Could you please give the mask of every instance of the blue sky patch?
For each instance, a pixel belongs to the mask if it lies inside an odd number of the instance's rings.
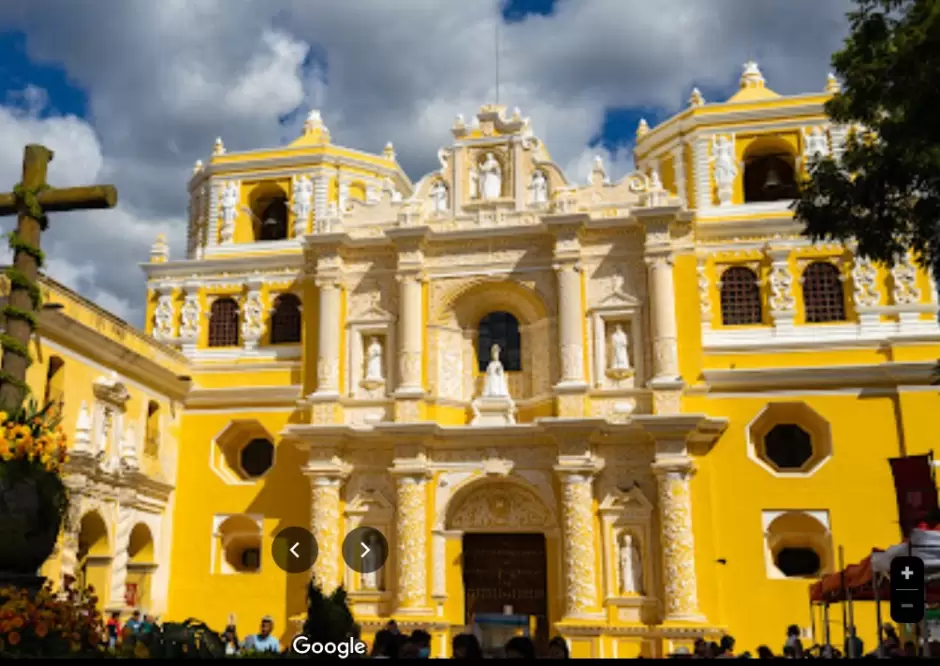
[[[503,0],[502,5],[502,16],[505,22],[510,23],[522,21],[531,15],[548,16],[552,14],[556,5],[561,0]]]
[[[37,64],[29,59],[26,49],[26,35],[20,31],[0,32],[0,104],[7,104],[23,108],[27,101],[21,93],[30,85],[45,90],[48,96],[48,105],[38,110],[40,117],[46,117],[56,115],[75,115],[84,118],[88,111],[88,98],[84,91],[70,83],[63,68],[53,64]]]

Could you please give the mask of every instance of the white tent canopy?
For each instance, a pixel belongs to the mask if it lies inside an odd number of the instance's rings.
[[[928,580],[940,578],[940,531],[919,530],[915,529],[911,533],[910,540],[893,546],[882,552],[873,553],[871,559],[873,572],[889,574],[892,560],[896,557],[913,556],[923,560],[925,567],[925,576]]]

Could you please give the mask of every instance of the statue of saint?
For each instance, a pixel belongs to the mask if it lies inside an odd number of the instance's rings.
[[[630,370],[629,353],[629,342],[628,337],[623,328],[622,324],[618,323],[611,337],[612,355],[610,369],[615,370]]]
[[[364,570],[361,574],[361,588],[365,590],[371,590],[380,591],[384,590],[384,583],[383,568],[377,568],[376,565],[382,561],[382,554],[381,550],[383,546],[381,542],[375,534],[369,534],[367,545],[370,551],[363,558],[363,562]]]
[[[480,175],[483,199],[490,200],[501,197],[502,187],[502,179],[501,168],[493,153],[489,152],[480,167]]]
[[[642,560],[639,547],[634,542],[631,534],[625,532],[621,537],[619,552],[620,586],[621,595],[644,594],[643,581]]]
[[[804,155],[808,158],[826,157],[829,153],[829,148],[827,139],[821,128],[817,126],[812,128],[808,133],[804,130]]]
[[[533,174],[530,186],[530,195],[532,204],[545,204],[548,200],[548,182],[543,172],[538,168]]]
[[[384,382],[383,369],[383,351],[382,346],[377,337],[373,336],[367,349],[366,358],[366,367],[365,380],[372,382]]]
[[[432,208],[435,213],[445,213],[448,209],[448,191],[447,187],[443,181],[438,180],[430,190],[430,196],[432,203]]]
[[[486,378],[483,393],[483,397],[509,397],[509,394],[503,366],[499,359],[500,351],[499,345],[494,344],[491,349],[491,360],[487,367],[486,374]]]

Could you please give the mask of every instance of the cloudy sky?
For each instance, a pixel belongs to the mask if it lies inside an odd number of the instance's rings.
[[[167,233],[173,258],[182,256],[186,211],[185,185],[195,160],[206,157],[216,136],[223,136],[227,149],[242,150],[283,144],[295,137],[309,108],[320,108],[336,142],[377,153],[391,140],[413,181],[436,166],[436,150],[449,142],[449,128],[457,112],[469,116],[495,97],[495,35],[500,43],[500,101],[531,116],[535,130],[570,176],[582,178],[597,153],[619,174],[630,169],[633,135],[640,116],[655,124],[683,107],[694,85],[710,100],[725,99],[735,90],[743,62],[756,59],[771,87],[783,94],[822,90],[832,54],[845,38],[847,0],[277,0],[0,0],[0,190],[9,191],[20,178],[22,146],[40,141],[57,152],[48,177],[57,187],[107,181],[119,186],[118,210],[57,214],[43,240],[51,275],[138,326],[143,324],[144,279],[139,268],[158,232]],[[1,222],[5,232],[14,222],[8,217]]]

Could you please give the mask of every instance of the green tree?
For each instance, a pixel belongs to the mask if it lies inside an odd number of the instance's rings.
[[[796,216],[806,223],[805,234],[815,239],[857,240],[860,255],[891,264],[912,249],[919,263],[940,282],[940,0],[855,0],[856,7],[848,14],[851,30],[842,50],[834,54],[832,62],[843,89],[828,102],[825,109],[834,123],[859,130],[849,132],[841,164],[828,157],[813,164],[795,206]]]

